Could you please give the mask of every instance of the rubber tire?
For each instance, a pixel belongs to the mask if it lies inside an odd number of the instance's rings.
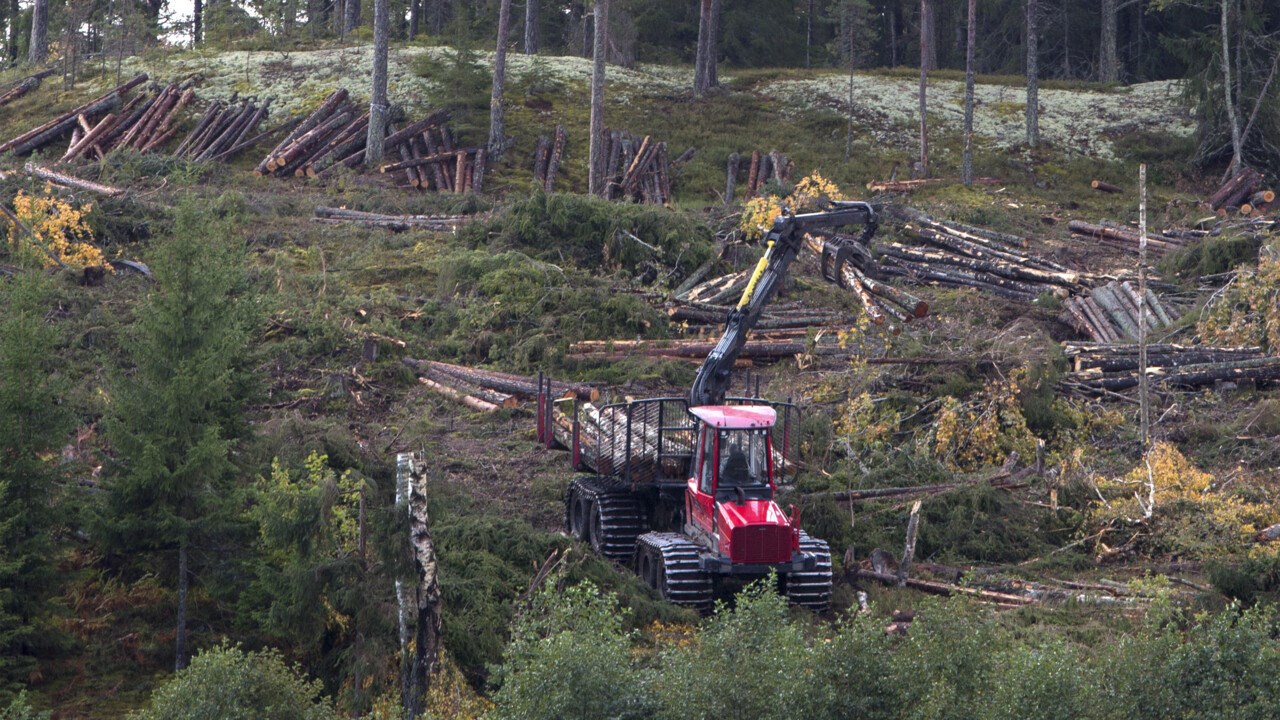
[[[569,531],[570,535],[580,540],[585,541],[589,540],[591,511],[595,505],[589,500],[575,492],[570,503],[569,516]]]
[[[595,553],[601,556],[605,556],[605,541],[603,523],[597,502],[591,502],[589,506],[588,523],[589,541]]]

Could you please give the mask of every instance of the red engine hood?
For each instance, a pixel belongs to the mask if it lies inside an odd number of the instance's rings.
[[[717,507],[717,523],[721,540],[721,552],[734,563],[769,563],[784,562],[791,559],[793,547],[793,533],[789,519],[772,500],[749,500],[740,505],[732,501],[720,503]]]

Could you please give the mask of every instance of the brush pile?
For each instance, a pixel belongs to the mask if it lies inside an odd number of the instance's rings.
[[[1191,387],[1246,380],[1257,382],[1280,382],[1280,358],[1266,356],[1260,347],[1224,347],[1153,344],[1147,348],[1147,375],[1153,384],[1177,387]],[[1074,371],[1068,374],[1060,384],[1063,389],[1076,394],[1088,396],[1102,395],[1135,387],[1139,384],[1139,347],[1131,344],[1095,343],[1068,343],[1063,345],[1074,366]]]

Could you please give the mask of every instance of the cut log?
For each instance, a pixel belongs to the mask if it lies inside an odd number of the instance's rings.
[[[489,413],[497,411],[500,407],[495,404],[473,396],[468,395],[445,385],[440,384],[426,377],[420,377],[418,382],[434,392],[478,411]]]
[[[77,122],[78,116],[84,115],[87,119],[104,115],[113,107],[118,104],[125,93],[143,83],[149,78],[145,73],[140,73],[129,81],[44,124],[0,145],[0,153],[11,152],[16,155],[24,155],[68,133]]]
[[[33,176],[63,186],[86,191],[111,197],[117,197],[123,195],[125,191],[121,189],[57,172],[47,168],[27,162],[24,166],[24,171]]]
[[[1091,188],[1102,192],[1115,194],[1124,192],[1121,187],[1096,179],[1091,182]]]
[[[473,147],[450,153],[441,153],[421,158],[383,165],[379,171],[383,173],[392,173],[411,168],[429,165],[435,163],[459,163],[459,158],[480,151],[479,147]]]

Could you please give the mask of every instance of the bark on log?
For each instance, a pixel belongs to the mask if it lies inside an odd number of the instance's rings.
[[[444,385],[438,383],[426,377],[420,377],[419,382],[429,389],[438,394],[451,399],[473,409],[481,412],[490,413],[498,410],[499,406],[476,397],[471,396]]]
[[[269,171],[268,164],[271,159],[292,145],[295,141],[321,124],[342,105],[348,101],[349,93],[345,88],[341,88],[332,93],[283,140],[273,148],[255,169],[256,174],[263,175]]]
[[[90,117],[104,114],[119,102],[124,93],[145,82],[149,78],[145,73],[141,73],[129,81],[42,125],[0,145],[0,153],[12,152],[16,155],[24,155],[58,138],[76,124],[79,115]]]
[[[24,168],[25,172],[35,177],[60,185],[112,197],[117,197],[124,194],[124,190],[57,172],[31,163],[25,163]]]
[[[1122,193],[1123,191],[1121,187],[1096,179],[1091,181],[1091,187],[1097,191],[1113,194]]]
[[[383,165],[379,171],[383,173],[392,173],[411,168],[429,165],[435,163],[460,163],[459,158],[479,151],[479,147],[473,147],[450,153],[441,153],[421,158]]]
[[[727,161],[726,180],[726,187],[724,195],[724,203],[728,205],[733,203],[735,194],[737,177],[739,168],[740,158],[739,154],[735,152],[730,154]]]

